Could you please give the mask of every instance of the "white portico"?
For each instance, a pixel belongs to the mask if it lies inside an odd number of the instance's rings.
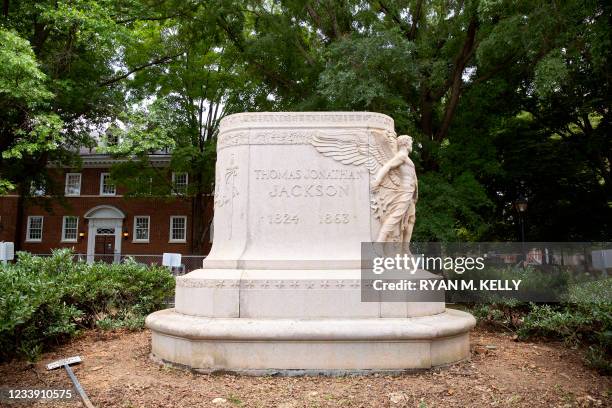
[[[93,208],[85,213],[84,218],[88,221],[87,262],[92,263],[97,258],[107,261],[119,262],[121,251],[123,219],[125,219],[125,214],[116,207],[108,205],[101,205]]]

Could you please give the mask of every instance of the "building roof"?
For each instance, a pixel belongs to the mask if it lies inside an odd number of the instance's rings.
[[[108,154],[85,154],[81,153],[80,156],[82,160],[82,168],[89,168],[108,167],[114,164],[133,160],[129,158],[115,158]],[[167,153],[156,153],[148,155],[151,165],[157,167],[163,167],[169,165],[171,157],[171,154]]]

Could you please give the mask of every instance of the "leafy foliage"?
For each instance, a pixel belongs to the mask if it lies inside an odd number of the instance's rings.
[[[372,110],[392,115],[398,131],[415,137],[415,156],[422,192],[414,238],[420,240],[516,240],[518,221],[511,204],[524,195],[529,199],[526,235],[532,241],[609,240],[612,220],[612,152],[609,67],[611,5],[596,0],[551,2],[471,0],[461,2],[409,0],[363,1],[285,0],[272,2],[224,0],[201,1],[7,1],[1,32],[0,52],[4,63],[0,70],[0,194],[20,186],[21,196],[28,194],[30,183],[43,184],[49,161],[78,165],[72,154],[81,146],[96,146],[90,131],[120,142],[105,151],[136,160],[112,170],[117,183],[130,187],[133,195],[144,196],[155,179],[153,195],[171,195],[172,189],[146,159],[147,153],[171,149],[173,170],[190,172],[190,195],[196,215],[203,207],[202,197],[212,191],[216,135],[220,118],[232,112],[276,110]],[[190,228],[203,238],[207,226],[200,223]]]
[[[57,250],[49,257],[38,257],[22,252],[18,254],[18,261],[13,264],[3,264],[0,269],[0,360],[6,360],[18,356],[33,360],[47,347],[63,342],[78,333],[79,329],[92,327],[109,328],[125,327],[135,329],[143,327],[144,316],[162,307],[166,299],[174,293],[174,279],[166,268],[156,266],[148,267],[129,261],[122,264],[86,263],[73,261],[73,254],[67,250]]]
[[[53,186],[48,179],[46,168],[48,163],[53,161],[76,166],[78,161],[74,154],[83,145],[92,145],[90,131],[107,121],[108,117],[123,109],[124,96],[118,87],[101,86],[102,80],[113,76],[113,67],[117,46],[130,34],[110,17],[117,13],[118,2],[80,0],[76,1],[8,1],[4,3],[0,47],[3,62],[0,75],[0,149],[3,155],[0,159],[0,178],[11,191],[20,185],[19,195],[29,196],[30,184]]]
[[[529,304],[509,299],[498,299],[493,303],[474,305],[472,311],[479,321],[489,324],[498,325],[511,330],[516,330],[519,339],[526,339],[534,337],[543,337],[563,340],[571,345],[581,345],[586,347],[585,362],[591,366],[607,374],[612,373],[612,305],[610,301],[612,294],[612,278],[570,284],[566,299],[560,304]]]
[[[33,51],[29,43],[13,31],[5,30],[0,27],[0,58],[3,62],[0,67],[0,135],[13,134],[12,140],[3,140],[1,163],[7,160],[19,160],[26,156],[31,156],[38,153],[52,151],[58,149],[62,139],[60,132],[63,123],[59,116],[48,111],[49,103],[53,95],[46,86],[46,75],[41,71]],[[1,173],[0,195],[16,188],[15,179],[5,172]]]
[[[227,48],[240,56],[273,97],[275,109],[300,110],[372,110],[392,115],[399,133],[408,133],[417,139],[416,150],[422,193],[414,236],[415,240],[515,240],[517,221],[511,206],[518,196],[528,196],[535,224],[528,221],[528,240],[592,240],[609,238],[611,209],[609,137],[605,137],[609,124],[609,80],[605,68],[610,54],[609,27],[610,7],[599,2],[522,2],[474,1],[460,2],[390,0],[362,2],[286,1],[269,4],[248,1],[244,7],[228,1],[218,12],[219,28],[229,33]],[[568,209],[593,217],[587,223],[571,221],[580,219]],[[560,213],[548,211],[559,202],[567,210]],[[525,112],[533,119],[528,127],[518,125],[526,119]],[[589,204],[588,212],[580,209],[585,202]],[[572,149],[574,155],[557,156]],[[259,104],[258,109],[268,109],[271,105]]]
[[[451,180],[445,179],[439,173],[425,173],[419,180],[420,187],[419,192],[420,196],[417,208],[419,215],[419,221],[416,225],[415,235],[419,240],[424,242],[441,240],[446,241],[465,240],[470,241],[478,239],[487,228],[486,221],[483,215],[492,204],[486,195],[485,191],[471,172],[466,172]]]

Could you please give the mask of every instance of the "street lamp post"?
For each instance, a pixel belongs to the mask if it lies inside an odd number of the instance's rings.
[[[519,215],[519,219],[521,234],[521,250],[524,263],[526,261],[525,246],[525,213],[527,210],[527,204],[528,206],[527,198],[521,195],[517,199],[515,203],[515,207]]]

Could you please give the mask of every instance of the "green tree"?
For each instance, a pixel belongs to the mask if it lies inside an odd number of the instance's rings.
[[[609,4],[576,2],[571,4],[567,28],[558,35],[559,46],[542,59],[534,69],[531,88],[520,88],[522,112],[497,129],[500,155],[507,158],[503,164],[504,176],[498,180],[496,189],[512,199],[515,192],[506,187],[522,184],[530,201],[528,216],[528,240],[566,240],[570,241],[609,240],[612,227],[612,185],[611,90],[609,65],[612,46],[610,27],[612,8]],[[578,20],[581,24],[569,24]]]
[[[138,32],[137,41],[126,46],[122,63],[130,75],[123,78],[131,94],[129,99],[136,107],[121,119],[126,125],[123,130],[115,126],[114,132],[121,142],[107,149],[112,154],[136,159],[114,166],[112,174],[118,183],[129,188],[129,196],[159,196],[176,199],[176,193],[171,182],[170,172],[185,172],[189,174],[189,188],[179,199],[190,200],[192,207],[192,252],[201,252],[209,230],[204,215],[208,201],[204,198],[213,192],[216,136],[220,119],[228,113],[249,109],[256,97],[257,85],[244,74],[245,64],[226,48],[226,37],[217,31],[208,5],[188,4],[177,12],[173,2],[152,5],[145,14],[161,17],[131,22],[132,28]],[[171,167],[163,170],[150,165],[148,154],[163,150],[172,153]],[[145,70],[136,70],[141,59],[137,55],[163,55],[172,55],[161,64]]]
[[[61,194],[47,173],[48,164],[52,162],[75,167],[79,166],[78,153],[81,147],[93,147],[99,142],[91,136],[102,131],[117,118],[125,114],[131,95],[124,80],[143,70],[153,70],[179,56],[153,47],[138,49],[138,45],[144,36],[142,28],[149,21],[162,21],[164,16],[150,14],[145,2],[127,0],[16,1],[4,0],[0,25],[2,63],[0,81],[0,147],[2,151],[0,166],[1,193],[16,188],[20,198],[18,208],[21,212],[29,200],[30,185],[44,186],[48,194]],[[20,221],[22,217],[18,213],[16,230],[21,231]]]
[[[0,93],[0,157],[0,195],[16,188],[16,182],[20,180],[20,175],[31,162],[30,158],[42,160],[50,153],[58,149],[63,140],[60,132],[63,122],[50,108],[50,101],[54,95],[46,87],[46,76],[40,69],[29,42],[12,31],[0,29]]]
[[[515,237],[508,231],[495,235],[516,221],[508,215],[508,207],[516,193],[500,185],[500,180],[520,182],[511,172],[502,153],[516,154],[502,149],[500,138],[514,117],[531,104],[530,97],[537,89],[555,93],[567,70],[558,60],[562,52],[583,44],[589,53],[591,45],[607,52],[609,29],[601,27],[610,19],[609,8],[597,2],[465,1],[425,1],[417,0],[357,1],[295,0],[291,1],[235,3],[215,9],[217,26],[226,33],[234,48],[249,65],[249,71],[266,83],[276,108],[292,110],[319,109],[380,111],[394,117],[399,132],[416,136],[422,188],[415,239],[481,239],[487,237]],[[609,172],[609,158],[604,152],[598,159],[599,173]],[[566,105],[559,109],[568,113],[574,108]],[[541,207],[553,205],[547,196]],[[591,101],[591,94],[583,93],[585,102]],[[553,118],[560,118],[561,112],[550,112]],[[598,80],[609,81],[608,77],[599,75]],[[593,28],[584,35],[585,26]],[[607,147],[599,142],[592,146]]]
[[[110,1],[4,1],[0,51],[7,63],[0,67],[0,89],[2,158],[0,170],[3,191],[20,184],[24,196],[32,180],[39,184],[49,160],[72,163],[70,153],[90,143],[91,129],[104,130],[108,138],[121,141],[107,151],[135,160],[112,170],[117,182],[130,186],[132,195],[173,195],[169,176],[148,163],[148,153],[164,149],[173,153],[170,171],[188,171],[191,188],[183,199],[191,200],[194,208],[194,243],[196,251],[207,231],[201,216],[204,196],[212,191],[215,138],[221,116],[243,110],[374,110],[393,116],[398,132],[414,135],[421,189],[415,238],[423,240],[484,239],[511,239],[516,236],[512,203],[520,193],[530,196],[530,217],[537,217],[528,230],[531,239],[608,239],[611,193],[610,98],[609,64],[611,7],[602,1],[545,2],[481,0],[457,1],[388,0],[384,1],[281,0],[265,2],[255,1],[215,0],[207,2],[114,0]]]

